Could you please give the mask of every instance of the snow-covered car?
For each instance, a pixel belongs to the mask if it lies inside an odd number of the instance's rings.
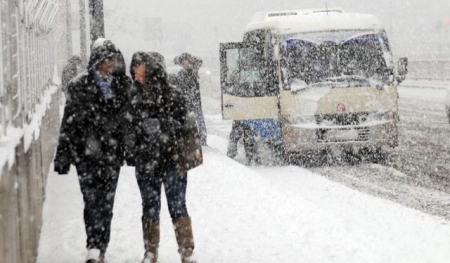
[[[445,107],[446,113],[450,124],[450,87],[448,87],[445,101]]]

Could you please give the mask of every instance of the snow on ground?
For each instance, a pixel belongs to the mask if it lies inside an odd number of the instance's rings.
[[[225,139],[210,134],[208,142],[210,146],[204,149],[204,164],[189,173],[188,194],[188,208],[193,221],[197,257],[200,263],[227,262],[376,262],[450,262],[450,226],[449,222],[402,206],[389,201],[355,191],[299,167],[247,167],[224,156],[227,143]],[[49,172],[46,200],[44,208],[44,221],[37,263],[58,262],[83,262],[85,255],[85,237],[82,210],[82,197],[73,166],[70,175],[62,176]],[[122,169],[117,192],[112,229],[112,238],[107,255],[108,263],[140,262],[143,252],[140,218],[141,214],[140,196],[132,167],[126,167]],[[161,215],[161,226],[160,263],[179,262],[174,235],[166,204],[164,200]]]

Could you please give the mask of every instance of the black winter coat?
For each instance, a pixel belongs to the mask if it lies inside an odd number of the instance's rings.
[[[63,68],[62,75],[61,83],[62,85],[62,91],[63,91],[66,96],[67,94],[67,92],[68,86],[71,80],[76,77],[77,73],[77,66],[73,60],[69,60],[68,64]]]
[[[109,166],[120,167],[123,163],[124,156],[123,137],[123,120],[127,107],[128,98],[126,92],[130,84],[129,78],[125,76],[124,72],[114,72],[110,90],[110,97],[106,102],[101,90],[96,84],[94,78],[94,69],[97,64],[106,58],[111,56],[115,56],[120,53],[109,41],[109,46],[103,46],[97,49],[93,50],[87,71],[80,75],[70,83],[68,88],[69,96],[65,108],[60,130],[59,141],[55,158],[55,170],[61,174],[68,173],[71,164],[77,165],[86,164],[98,166]]]
[[[202,110],[200,87],[197,73],[192,69],[183,69],[178,72],[176,79],[173,84],[178,88],[185,98],[187,102],[188,108],[191,111],[198,112]]]
[[[164,67],[152,53],[139,52],[134,54],[131,66],[144,62],[146,66],[146,85],[134,82],[131,92],[130,104],[128,114],[128,119],[131,123],[127,130],[131,132],[127,136],[132,142],[127,144],[127,162],[135,165],[137,173],[143,173],[152,175],[155,173],[160,174],[169,169],[179,169],[181,156],[179,151],[183,136],[186,136],[185,128],[187,112],[186,102],[181,93],[168,84],[167,74]],[[131,73],[133,77],[133,71],[131,68]]]

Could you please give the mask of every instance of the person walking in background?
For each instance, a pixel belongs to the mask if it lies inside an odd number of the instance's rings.
[[[77,67],[81,65],[82,61],[80,57],[76,55],[69,59],[67,64],[64,67],[62,73],[62,77],[61,82],[62,86],[62,90],[65,96],[67,97],[67,88],[69,84],[70,81],[77,76]]]
[[[88,250],[86,263],[104,262],[105,255],[110,238],[111,222],[113,215],[113,208],[115,195],[120,169],[123,164],[123,129],[121,125],[128,101],[126,91],[130,82],[125,75],[125,71],[121,72],[117,70],[117,58],[121,57],[121,53],[110,40],[98,39],[93,45],[87,70],[69,83],[68,88],[68,96],[61,125],[58,145],[54,162],[54,170],[60,174],[68,174],[71,164],[75,165],[84,202],[84,219],[87,238],[86,245]]]
[[[192,257],[195,248],[191,221],[186,206],[187,170],[192,167],[181,161],[185,159],[186,145],[182,142],[186,136],[185,130],[188,113],[185,99],[180,92],[169,85],[163,57],[158,53],[137,52],[133,56],[130,68],[131,76],[134,81],[132,87],[129,113],[133,128],[128,130],[134,134],[135,142],[133,152],[126,155],[130,162],[135,164],[137,181],[140,189],[143,208],[142,223],[145,251],[143,263],[157,263],[160,234],[161,187],[164,185],[169,211],[173,224],[182,263],[195,263]]]
[[[193,69],[196,74],[197,74],[197,78],[200,78],[199,73],[199,71],[203,63],[202,59],[198,58],[200,57],[193,56],[192,58],[193,62],[192,61],[193,65]]]
[[[197,122],[200,130],[201,141],[202,145],[207,145],[207,133],[206,126],[202,109],[201,95],[200,90],[200,86],[198,78],[198,71],[201,65],[201,61],[199,58],[195,58],[188,53],[184,53],[174,59],[174,61],[182,67],[177,76],[171,83],[175,85],[181,91],[185,98],[188,104],[188,109],[195,113]]]
[[[260,158],[258,154],[258,143],[256,140],[256,136],[249,124],[248,126],[248,121],[242,120],[234,120],[232,123],[232,127],[230,132],[228,148],[227,149],[227,156],[233,159],[237,156],[238,150],[237,146],[240,139],[243,138],[244,149],[246,158],[246,162],[250,165],[252,161],[257,164],[261,164]]]

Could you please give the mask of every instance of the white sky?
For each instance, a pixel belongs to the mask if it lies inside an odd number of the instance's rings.
[[[450,23],[442,30],[437,25],[446,18],[450,18],[450,0],[380,0],[376,1],[368,0],[329,0],[325,1],[307,0],[194,0],[187,1],[173,0],[129,0],[125,1],[117,0],[104,0],[104,6],[106,13],[106,37],[111,38],[124,52],[128,56],[137,49],[159,51],[168,57],[186,51],[202,56],[218,56],[218,47],[220,42],[237,42],[242,40],[243,29],[250,20],[252,14],[257,11],[270,10],[320,8],[324,8],[326,2],[329,7],[340,7],[349,12],[371,13],[379,17],[386,29],[396,56],[407,56],[411,59],[416,58],[429,58],[433,56],[443,57],[438,52],[446,52],[450,59]],[[160,18],[162,22],[162,41],[150,40],[144,34],[144,28],[152,28],[151,23],[145,23],[145,18]],[[78,0],[72,0],[72,10],[76,13],[78,9]],[[74,54],[79,50],[74,36]],[[74,28],[77,22],[76,17],[74,21]]]

